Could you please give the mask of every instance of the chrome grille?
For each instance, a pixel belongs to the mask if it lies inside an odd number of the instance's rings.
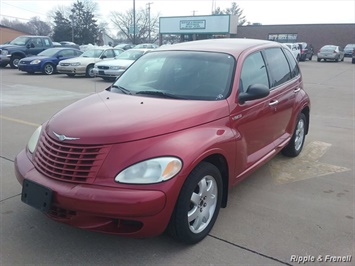
[[[71,64],[67,63],[60,63],[60,66],[69,66]]]
[[[41,136],[34,157],[34,164],[37,170],[48,177],[59,180],[78,183],[92,183],[109,150],[109,146],[77,145],[69,143],[56,141],[44,133]]]
[[[106,70],[110,68],[107,66],[98,66],[97,65],[98,69],[101,69]]]

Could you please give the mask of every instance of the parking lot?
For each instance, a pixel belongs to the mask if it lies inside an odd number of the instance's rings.
[[[13,164],[16,154],[22,150],[36,127],[67,105],[90,94],[103,90],[111,84],[98,78],[70,77],[63,75],[46,76],[41,74],[31,75],[7,67],[0,69],[0,142],[0,193],[0,265],[135,265],[355,265],[354,232],[355,228],[354,181],[354,111],[355,65],[351,63],[351,58],[345,58],[344,62],[317,62],[314,57],[312,61],[300,62],[305,88],[312,101],[310,132],[307,136],[304,150],[298,158],[290,159],[279,155],[230,191],[227,209],[222,209],[215,225],[208,237],[196,245],[188,246],[175,242],[166,235],[148,239],[133,239],[81,230],[52,221],[40,212],[21,202],[21,187],[15,177]]]

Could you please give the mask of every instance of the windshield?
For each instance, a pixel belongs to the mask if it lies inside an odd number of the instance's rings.
[[[31,38],[29,37],[25,37],[21,36],[23,37],[18,37],[11,41],[9,44],[18,45],[25,45],[28,41]]]
[[[85,51],[82,55],[79,56],[83,57],[98,58],[99,58],[102,53],[105,50],[103,49],[93,49]]]
[[[232,81],[235,63],[234,57],[227,54],[207,52],[179,51],[161,51],[149,53],[143,56],[133,64],[122,75],[111,87],[112,92],[122,93],[152,97],[177,98],[181,99],[202,100],[221,100],[226,98],[229,94]]]
[[[116,57],[117,59],[132,60],[136,60],[144,54],[144,53],[145,52],[141,51],[128,50],[122,53],[118,56]]]
[[[38,56],[44,56],[51,57],[55,55],[58,51],[58,49],[47,49],[38,54]]]

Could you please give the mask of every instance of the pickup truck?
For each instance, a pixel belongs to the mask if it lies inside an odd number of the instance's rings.
[[[12,68],[18,68],[18,62],[23,58],[29,56],[36,55],[46,49],[54,47],[52,41],[48,36],[19,36],[7,44],[0,45],[0,67],[6,67],[9,63]]]

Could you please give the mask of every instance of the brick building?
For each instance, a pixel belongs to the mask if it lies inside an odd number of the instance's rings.
[[[31,34],[24,32],[19,31],[14,29],[0,24],[0,44],[2,44],[4,43],[12,40],[19,36],[24,35],[31,35]]]
[[[251,38],[267,40],[273,40],[281,42],[306,42],[310,44],[314,47],[314,51],[317,52],[323,45],[332,44],[344,47],[345,45],[350,43],[355,44],[355,24],[295,24],[293,25],[256,25],[240,26],[238,27],[237,38]]]

